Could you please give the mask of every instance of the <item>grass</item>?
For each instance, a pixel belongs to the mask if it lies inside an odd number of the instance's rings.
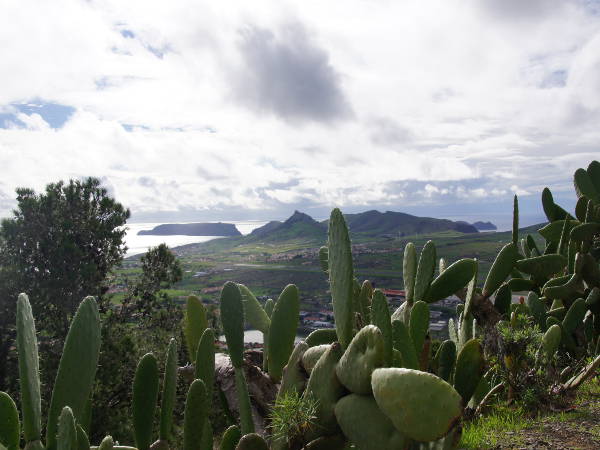
[[[496,446],[505,433],[516,433],[532,425],[533,422],[527,418],[522,408],[510,408],[506,406],[499,406],[494,409],[492,413],[464,425],[461,440],[459,444],[459,448],[474,449],[482,449]]]
[[[551,412],[546,408],[542,408],[542,412],[536,417],[529,416],[522,407],[509,407],[504,404],[497,404],[484,416],[463,425],[463,433],[458,448],[471,449],[482,449],[495,447],[499,445],[503,448],[528,447],[538,439],[548,443],[552,448],[556,445],[562,445],[566,448],[592,448],[597,444],[591,440],[600,440],[600,383],[598,379],[588,381],[581,386],[572,402],[573,408],[565,411]]]

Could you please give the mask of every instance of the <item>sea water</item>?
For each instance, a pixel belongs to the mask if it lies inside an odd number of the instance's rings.
[[[154,247],[164,243],[171,248],[188,244],[205,242],[214,239],[221,238],[221,236],[203,236],[169,235],[164,236],[154,235],[138,235],[137,233],[142,230],[150,230],[159,225],[165,223],[127,223],[125,241],[127,248],[126,258],[138,254],[145,253],[150,247]],[[256,228],[265,225],[268,221],[231,221],[227,222],[234,224],[239,231],[244,235],[248,234]],[[198,223],[196,222],[167,222],[170,223]],[[216,220],[210,223],[217,223]]]

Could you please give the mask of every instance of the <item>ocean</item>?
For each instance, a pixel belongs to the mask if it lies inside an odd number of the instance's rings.
[[[146,252],[150,247],[154,247],[164,243],[171,248],[178,246],[194,243],[198,243],[220,238],[217,236],[196,236],[174,235],[167,236],[139,235],[137,233],[142,230],[149,230],[164,223],[128,223],[126,226],[127,230],[125,240],[128,249],[125,257],[127,257]],[[227,222],[234,224],[239,231],[244,235],[248,234],[256,228],[265,225],[268,221],[231,221]],[[193,222],[168,222],[171,223],[195,223]]]

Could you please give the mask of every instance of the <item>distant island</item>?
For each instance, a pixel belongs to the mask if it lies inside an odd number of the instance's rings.
[[[224,223],[218,222],[220,223],[199,223],[177,224],[162,224],[155,227],[151,230],[142,230],[137,233],[139,235],[157,235],[161,236],[174,235],[201,236],[241,236],[241,234],[234,224]]]
[[[489,222],[476,221],[478,222],[473,223],[472,225],[480,231],[495,231],[497,230],[497,226],[492,223],[488,221]]]

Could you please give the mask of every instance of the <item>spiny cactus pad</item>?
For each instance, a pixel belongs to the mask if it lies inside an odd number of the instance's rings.
[[[446,435],[458,421],[462,412],[461,397],[451,385],[435,375],[415,370],[402,368],[382,368],[374,371],[372,375],[373,394],[378,406],[391,421],[399,432],[412,439],[425,442],[438,439]]]
[[[377,368],[384,366],[384,339],[381,331],[376,327],[372,325],[368,325],[360,330],[356,335],[344,353],[336,367],[336,374],[341,383],[352,392],[359,394],[369,394],[371,391],[371,373]]]
[[[215,336],[213,331],[211,328],[207,328],[202,335],[197,350],[195,364],[195,377],[203,380],[207,394],[207,398],[210,404],[213,398],[213,394],[215,367],[215,346],[214,348]]]
[[[394,426],[390,420],[379,408],[374,398],[370,396],[351,394],[340,399],[335,406],[335,413],[338,423],[347,439],[361,450],[392,450],[404,448],[406,439]]]
[[[313,331],[309,334],[305,340],[306,344],[310,347],[326,344],[331,344],[337,340],[337,334],[335,329],[328,328],[330,329],[318,329]]]
[[[518,254],[516,246],[511,242],[503,247],[498,254],[486,278],[483,289],[483,296],[488,297],[492,295],[500,286],[512,271],[517,260]]]
[[[378,327],[382,333],[384,341],[384,362],[385,366],[390,366],[392,361],[392,354],[393,344],[391,318],[387,300],[384,294],[378,288],[374,293],[372,301],[371,314],[371,318],[372,324]]]
[[[306,389],[304,393],[304,397],[310,396],[317,401],[317,414],[316,412],[318,427],[314,428],[310,434],[312,439],[325,434],[329,434],[336,429],[337,425],[334,412],[334,406],[344,392],[344,388],[336,375],[336,368],[339,364],[342,353],[342,349],[340,344],[336,342],[330,346],[326,352],[319,360],[312,371]]]
[[[185,322],[184,333],[190,360],[192,360],[195,356],[199,341],[204,331],[208,326],[206,310],[200,299],[195,296],[189,296],[187,300],[185,315]]]
[[[152,442],[152,436],[154,417],[158,395],[159,384],[158,365],[156,358],[151,352],[142,357],[137,367],[134,379],[133,390],[133,422],[136,447],[140,450],[148,450]]]
[[[26,294],[19,294],[17,302],[17,343],[21,397],[21,404],[25,442],[38,441],[41,437],[41,402],[39,372],[38,345],[34,320],[30,303]]]
[[[455,293],[465,286],[474,276],[477,270],[477,262],[473,259],[466,258],[455,262],[444,270],[431,284],[424,300],[431,303],[441,300]]]
[[[242,297],[245,315],[245,318],[252,327],[264,333],[268,333],[270,323],[270,319],[269,317],[252,292],[243,284],[238,284]]]
[[[235,368],[241,368],[244,348],[244,314],[242,297],[238,285],[230,281],[225,283],[222,289],[220,301],[221,313],[221,319],[232,363]]]
[[[283,368],[286,364],[292,351],[299,321],[299,312],[300,304],[298,288],[295,285],[291,284],[284,288],[277,301],[271,316],[271,323],[268,335],[268,362],[269,374],[276,382],[281,379]]]
[[[403,261],[403,276],[406,301],[412,303],[414,296],[414,290],[417,268],[417,260],[416,249],[413,243],[408,243],[405,247]]]
[[[336,208],[331,213],[328,230],[328,256],[330,288],[333,302],[333,309],[338,339],[343,348],[347,347],[352,339],[353,303],[353,269],[350,239],[348,229],[344,218],[340,210]]]
[[[188,391],[186,401],[184,415],[183,450],[200,450],[200,446],[204,429],[204,423],[207,419],[208,413],[208,405],[206,397],[206,389],[202,380],[196,379],[192,383]]]
[[[434,276],[437,258],[435,245],[432,241],[428,241],[423,248],[420,255],[417,269],[414,290],[414,301],[420,301],[425,299],[429,288]]]
[[[302,357],[309,348],[306,342],[300,341],[295,347],[283,371],[280,387],[278,393],[278,397],[281,397],[287,393],[293,391],[300,393],[303,391],[306,383],[306,377],[305,372],[301,366]]]
[[[93,386],[98,362],[101,340],[100,319],[97,305],[93,297],[86,297],[79,306],[72,321],[65,342],[54,385],[48,416],[46,439],[46,449],[51,450],[56,448],[57,419],[65,405],[70,407],[76,420],[81,421]]]
[[[172,338],[168,347],[165,368],[162,393],[160,416],[160,439],[167,440],[170,438],[173,419],[173,412],[175,404],[177,377],[177,342]]]
[[[20,432],[20,425],[18,413],[15,403],[7,393],[0,391],[0,444],[4,445],[9,450],[18,450],[19,446]]]
[[[457,392],[462,396],[464,405],[466,405],[475,391],[482,375],[484,370],[485,362],[483,355],[483,350],[480,342],[476,339],[472,339],[464,344],[457,357],[454,381],[454,386]]]

